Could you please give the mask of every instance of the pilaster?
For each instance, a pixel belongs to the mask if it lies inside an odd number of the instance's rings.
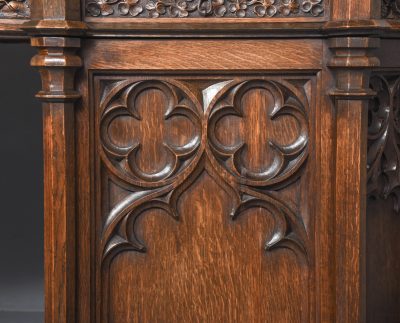
[[[44,158],[45,234],[45,321],[53,323],[70,323],[75,322],[75,282],[76,267],[75,269],[76,247],[75,222],[76,218],[75,209],[75,145],[74,102],[80,98],[80,94],[74,90],[74,78],[76,69],[82,65],[82,61],[76,53],[80,46],[80,38],[48,37],[36,37],[31,40],[32,46],[37,47],[40,52],[32,58],[31,64],[39,69],[42,79],[42,90],[36,95],[43,103]]]
[[[366,183],[366,157],[367,151],[368,101],[376,94],[369,87],[370,69],[379,65],[379,60],[370,54],[370,50],[379,46],[379,39],[367,37],[339,37],[330,39],[329,46],[333,54],[328,66],[332,69],[336,83],[330,94],[334,101],[336,116],[336,177],[334,182],[335,200],[335,218],[336,302],[336,322],[345,323],[365,322],[365,303],[366,299],[365,290],[365,269]]]

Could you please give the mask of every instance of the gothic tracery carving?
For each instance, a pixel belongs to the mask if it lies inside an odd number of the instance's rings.
[[[308,259],[308,236],[300,216],[274,193],[274,184],[283,187],[289,184],[305,161],[307,156],[308,135],[307,100],[294,86],[286,81],[262,80],[234,80],[216,83],[203,92],[203,105],[195,98],[185,86],[176,81],[147,80],[134,82],[130,81],[120,81],[109,87],[103,97],[100,109],[99,125],[100,155],[105,166],[118,180],[132,188],[132,192],[110,210],[106,217],[101,240],[102,259],[106,259],[123,250],[132,250],[145,253],[145,245],[136,237],[134,228],[137,218],[151,208],[161,209],[175,219],[179,218],[177,201],[184,190],[191,185],[202,171],[210,172],[213,177],[220,178],[222,183],[230,193],[234,206],[230,213],[232,220],[236,219],[247,210],[251,208],[262,208],[275,218],[275,228],[264,244],[265,251],[281,247],[292,249],[295,253]],[[282,117],[293,119],[298,129],[293,130],[291,126],[287,126],[296,138],[284,144],[277,143],[271,137],[264,147],[254,147],[258,150],[267,149],[272,159],[272,163],[265,171],[255,172],[245,167],[247,157],[243,154],[244,144],[228,146],[218,141],[216,133],[216,125],[220,120],[234,116],[245,117],[243,97],[255,90],[265,92],[270,113],[264,116],[272,124]],[[180,146],[171,146],[168,142],[168,136],[162,136],[166,141],[160,143],[172,158],[164,161],[162,170],[152,174],[142,171],[135,161],[140,148],[148,143],[139,143],[143,131],[151,131],[149,126],[137,126],[134,136],[138,141],[128,140],[128,144],[123,143],[121,139],[114,138],[110,127],[119,117],[125,125],[118,125],[124,129],[132,129],[132,122],[145,122],[140,113],[136,102],[144,92],[152,98],[156,95],[163,95],[164,107],[160,107],[158,111],[164,111],[163,122],[175,116],[189,120],[192,128],[192,136],[188,135],[188,141]],[[162,133],[162,126],[153,128]],[[158,134],[153,134],[150,138],[155,138]],[[262,107],[265,102],[257,105]]]

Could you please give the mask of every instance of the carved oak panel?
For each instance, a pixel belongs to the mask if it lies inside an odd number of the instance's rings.
[[[285,17],[314,17],[323,16],[325,8],[325,0],[86,0],[85,11],[87,16],[100,17],[113,17],[163,18],[208,17],[229,17],[242,18],[247,17],[262,18]]]
[[[400,1],[398,0],[382,0],[381,7],[381,12],[382,18],[395,19],[399,19],[400,17]]]
[[[369,110],[368,149],[368,159],[367,163],[368,171],[368,195],[372,198],[393,199],[393,208],[396,213],[400,213],[400,78],[398,73],[386,74],[378,73],[371,78],[371,88],[377,92],[377,96],[370,101]]]
[[[315,81],[313,77],[224,77],[117,77],[95,77],[95,112],[98,216],[96,220],[97,287],[101,297],[97,313],[106,322],[115,320],[158,322],[167,318],[173,321],[220,321],[227,318],[231,321],[254,321],[255,317],[268,321],[306,321],[311,314],[308,301],[312,293],[308,282],[313,272],[313,220],[306,204],[311,185],[307,160],[312,142],[312,94]],[[278,310],[273,298],[278,295],[287,297],[292,306],[285,310]],[[199,306],[202,317],[192,317],[191,306]],[[252,305],[261,304],[258,308],[241,310],[247,301]],[[261,283],[268,287],[257,292],[251,287]],[[269,316],[281,312],[280,320]],[[215,309],[226,306],[226,312]]]

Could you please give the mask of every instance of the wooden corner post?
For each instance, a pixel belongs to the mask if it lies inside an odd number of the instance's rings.
[[[75,70],[82,65],[81,59],[74,54],[80,46],[80,38],[46,37],[40,37],[31,39],[32,46],[38,47],[39,52],[31,61],[32,66],[38,67],[42,78],[42,90],[36,95],[43,103],[44,153],[44,170],[45,182],[44,186],[45,204],[45,304],[45,321],[55,323],[69,323],[74,322],[75,296],[75,169],[75,151],[74,138],[75,134],[74,119],[74,101],[81,97],[74,89],[74,80]]]
[[[31,65],[38,68],[42,79],[42,90],[36,95],[43,103],[44,168],[45,226],[45,323],[72,323],[76,321],[76,210],[75,130],[75,102],[80,98],[80,94],[75,89],[75,71],[82,66],[82,61],[77,52],[81,45],[80,36],[85,28],[81,20],[80,5],[80,0],[38,0],[32,2],[31,15],[31,20],[26,23],[23,28],[31,37],[31,46],[38,48],[38,54],[32,58]]]
[[[370,50],[379,46],[379,39],[368,37],[345,37],[331,38],[329,46],[334,54],[328,65],[335,72],[336,86],[330,93],[335,102],[336,116],[336,172],[334,185],[335,199],[335,221],[336,295],[336,322],[345,323],[365,322],[365,271],[366,179],[367,128],[368,106],[368,100],[376,94],[369,88],[370,69],[379,65],[379,59],[370,55]]]

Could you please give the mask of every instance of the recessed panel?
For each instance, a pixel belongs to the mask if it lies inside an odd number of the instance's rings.
[[[96,279],[97,317],[103,322],[308,322],[313,312],[311,307],[313,291],[311,282],[314,276],[313,215],[306,213],[312,181],[307,160],[313,144],[312,118],[314,111],[312,98],[315,85],[315,77],[295,76],[280,77],[241,75],[223,76],[122,76],[95,76],[94,96],[96,164],[97,201],[96,224]]]

